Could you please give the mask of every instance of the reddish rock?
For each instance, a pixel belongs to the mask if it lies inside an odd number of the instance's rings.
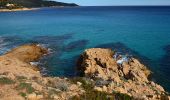
[[[81,56],[78,62],[77,66],[79,71],[80,71],[85,74],[83,75],[85,76],[95,80],[98,79],[102,79],[109,82],[107,86],[105,85],[99,87],[95,87],[96,90],[100,91],[104,91],[112,94],[113,90],[118,92],[125,93],[137,99],[141,99],[141,95],[143,99],[150,100],[161,100],[159,99],[154,99],[158,96],[161,97],[161,94],[165,93],[164,88],[159,85],[153,82],[150,82],[153,84],[147,84],[151,81],[148,80],[148,76],[150,75],[150,71],[147,68],[147,67],[140,63],[137,59],[133,58],[132,57],[133,62],[126,63],[125,61],[122,66],[123,67],[118,66],[115,59],[113,57],[114,53],[112,50],[108,49],[96,48],[94,48],[86,50],[85,51]],[[157,93],[154,91],[157,90]]]

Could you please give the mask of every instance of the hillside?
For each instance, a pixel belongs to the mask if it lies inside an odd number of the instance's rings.
[[[14,7],[18,8],[23,7],[31,8],[34,7],[43,7],[58,6],[79,6],[77,4],[71,3],[65,3],[61,2],[51,1],[47,0],[49,1],[45,0],[0,0],[0,8],[6,8],[8,3],[10,4],[14,4]]]

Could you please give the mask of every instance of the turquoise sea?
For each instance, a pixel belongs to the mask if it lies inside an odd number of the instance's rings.
[[[28,43],[38,43],[46,47],[50,48],[51,54],[41,59],[40,64],[42,68],[42,73],[49,75],[56,76],[76,76],[77,74],[75,64],[78,57],[85,49],[95,47],[99,47],[116,49],[122,52],[131,54],[138,58],[153,71],[152,81],[153,80],[164,86],[166,90],[170,91],[170,25],[170,7],[159,7],[161,6],[149,7],[144,6],[138,7],[118,7],[78,7],[70,8],[72,7],[62,8],[44,8],[37,10],[30,11],[12,12],[0,12],[0,54],[4,53],[16,46]]]

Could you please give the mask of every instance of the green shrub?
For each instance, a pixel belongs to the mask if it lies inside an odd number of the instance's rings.
[[[82,95],[78,97],[76,96],[70,99],[73,100],[132,100],[132,97],[128,96],[130,95],[120,93],[115,91],[112,91],[114,92],[110,94],[105,92],[102,92],[94,90],[94,84],[91,80],[91,82],[87,81],[89,80],[84,78],[78,77],[80,78],[74,78],[70,80],[74,83],[80,82],[82,83],[81,87],[82,86],[86,92]]]
[[[68,85],[66,83],[60,82],[62,83],[58,83],[56,87],[58,89],[62,91],[67,91],[68,89]]]
[[[27,78],[23,76],[17,76],[17,80],[21,82],[21,81],[25,81]]]
[[[16,88],[17,90],[21,90],[26,89],[27,94],[28,93],[31,93],[35,91],[33,87],[32,87],[30,83],[20,83]]]
[[[109,94],[105,92],[95,91],[96,90],[92,90],[90,91],[86,91],[86,93],[81,96],[81,99],[84,99],[82,98],[89,100],[114,100],[114,95],[113,94]]]
[[[0,78],[0,84],[11,84],[16,83],[14,81],[8,78],[4,77]]]
[[[90,81],[90,79],[79,77],[75,77],[77,78],[72,78],[71,80],[74,84],[78,84],[76,83],[79,82],[83,84],[81,85],[84,89],[88,91],[88,90],[92,90],[94,87],[94,83]]]
[[[94,90],[94,83],[88,79],[87,78],[83,78],[79,77],[77,78],[73,78],[71,81],[74,83],[81,82],[82,83],[81,87],[82,86],[86,92],[84,94],[79,97],[75,96],[76,97],[71,98],[71,100],[114,100],[114,95],[106,93],[107,92],[101,92]]]
[[[21,92],[18,94],[25,98],[26,97],[26,93],[22,92]]]
[[[120,93],[119,92],[114,94],[116,99],[117,100],[132,100],[132,97],[126,94]]]

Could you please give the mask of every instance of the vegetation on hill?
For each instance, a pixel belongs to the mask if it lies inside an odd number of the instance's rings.
[[[46,0],[0,0],[0,8],[7,8],[7,6],[5,5],[10,4],[14,4],[14,7],[18,8],[23,7],[29,7],[27,8],[36,7],[43,7],[58,6],[79,6],[77,4],[73,3],[66,3],[54,1]]]

